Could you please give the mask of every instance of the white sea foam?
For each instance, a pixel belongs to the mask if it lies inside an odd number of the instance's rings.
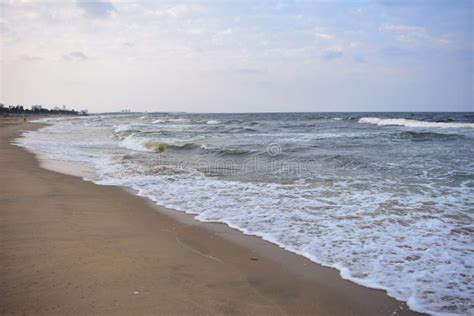
[[[171,122],[180,123],[185,123],[190,122],[190,119],[181,118],[177,118],[175,119],[168,119],[167,121]]]
[[[137,151],[147,151],[146,147],[145,146],[147,142],[151,141],[151,139],[139,138],[137,138],[134,134],[130,134],[132,135],[127,136],[121,141],[120,146],[129,149]]]
[[[119,133],[129,131],[137,127],[143,125],[139,123],[134,123],[132,124],[128,124],[120,125],[116,126],[115,130],[114,131],[115,133]]]
[[[192,138],[187,141],[170,137],[163,138],[159,139],[158,138],[142,137],[136,135],[136,133],[132,133],[122,139],[118,145],[123,148],[126,148],[134,151],[151,152],[156,152],[156,145],[163,144],[166,148],[166,146],[170,146],[176,148],[182,148],[186,146],[194,146],[192,143]]]
[[[181,118],[159,118],[161,119],[156,119],[152,121],[153,124],[170,123],[189,123],[190,121],[189,119]]]
[[[259,236],[288,250],[303,255],[318,263],[339,269],[343,277],[365,286],[386,290],[391,296],[408,302],[413,309],[434,314],[454,293],[458,300],[468,301],[472,292],[472,277],[465,279],[473,271],[464,265],[465,260],[472,260],[473,249],[470,237],[461,235],[454,240],[451,235],[452,223],[433,218],[426,218],[426,213],[420,212],[419,216],[403,216],[395,219],[376,209],[394,200],[390,195],[348,192],[346,188],[340,187],[341,194],[337,202],[326,198],[307,200],[306,196],[324,196],[325,188],[313,188],[304,185],[292,186],[269,184],[258,184],[219,181],[201,177],[173,177],[173,181],[165,177],[138,176],[125,178],[109,178],[98,182],[102,184],[126,186],[137,190],[140,195],[148,197],[158,204],[197,215],[198,220],[212,222],[222,222],[247,234]],[[403,204],[416,208],[421,196],[415,196]],[[357,205],[364,205],[364,210],[358,210]],[[441,287],[449,283],[452,288]],[[188,197],[184,201],[180,196]]]
[[[387,125],[391,125],[411,127],[426,128],[470,128],[468,129],[474,128],[474,123],[449,122],[436,122],[422,121],[400,118],[387,118],[367,117],[363,117],[359,119],[359,123],[372,124],[384,126]]]
[[[220,123],[220,121],[216,120],[208,120],[206,123],[206,124],[211,125],[215,125]]]

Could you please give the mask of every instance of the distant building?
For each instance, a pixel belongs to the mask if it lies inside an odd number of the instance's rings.
[[[56,106],[55,105],[54,110],[57,111],[61,110],[60,107]]]
[[[42,110],[42,106],[40,105],[35,105],[31,106],[31,109],[34,111],[38,110]]]
[[[120,112],[125,113],[131,113],[131,110],[127,109],[124,109]]]
[[[66,111],[67,110],[65,105],[63,105],[62,108],[62,110]]]
[[[82,110],[81,109],[80,114],[87,115],[88,114],[88,110]]]
[[[4,104],[0,103],[0,109],[3,108],[4,108]]]

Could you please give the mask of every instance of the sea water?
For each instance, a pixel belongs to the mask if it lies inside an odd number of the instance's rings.
[[[27,132],[16,143],[52,159],[75,163],[94,170],[95,176],[88,179],[99,184],[129,187],[158,204],[195,215],[197,220],[224,223],[245,233],[258,236],[321,264],[339,269],[342,277],[368,287],[383,289],[392,297],[407,302],[411,309],[432,314],[474,314],[474,113],[273,113],[251,114],[140,113],[136,114],[108,114],[83,117],[48,118],[41,121],[51,124],[36,131]]]

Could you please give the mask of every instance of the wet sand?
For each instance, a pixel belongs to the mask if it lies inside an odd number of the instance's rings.
[[[94,314],[241,315],[415,315],[405,305],[387,296],[383,291],[368,289],[342,279],[336,270],[319,266],[300,256],[288,252],[258,238],[244,235],[223,225],[198,223],[188,216],[152,205],[149,201],[117,187],[96,185],[81,178],[43,169],[33,154],[10,143],[23,130],[39,128],[40,124],[26,123],[20,118],[2,118],[0,124],[0,315],[19,314]]]

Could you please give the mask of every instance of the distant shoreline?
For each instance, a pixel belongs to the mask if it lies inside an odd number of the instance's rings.
[[[10,105],[11,106],[6,106],[0,102],[0,116],[16,116],[39,115],[55,115],[53,116],[60,115],[69,116],[71,115],[76,116],[80,116],[80,115],[84,116],[88,114],[87,110],[77,111],[73,109],[66,109],[66,107],[61,108],[57,107],[53,109],[49,109],[38,105],[35,106],[31,106],[31,110],[21,105],[14,106]]]
[[[0,116],[3,117],[26,117],[30,116],[41,117],[46,117],[51,116],[55,117],[66,116],[88,116],[88,114],[80,114],[78,113],[74,114],[68,113],[70,114],[62,113],[47,113],[39,112],[30,111],[26,112],[18,113],[0,112]]]

